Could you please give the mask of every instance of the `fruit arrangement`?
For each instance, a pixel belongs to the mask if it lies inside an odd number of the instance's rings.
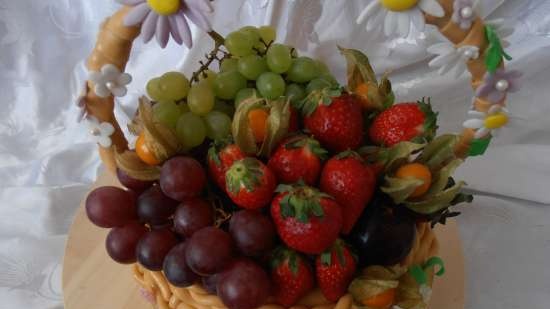
[[[86,198],[86,211],[90,221],[100,227],[111,229],[106,240],[107,252],[115,262],[134,265],[135,275],[146,291],[157,295],[156,301],[160,308],[174,308],[182,302],[193,308],[209,307],[236,309],[250,309],[269,304],[272,308],[330,306],[346,309],[355,306],[369,309],[404,308],[427,308],[434,275],[444,275],[443,261],[437,257],[437,242],[431,228],[460,213],[452,209],[456,204],[472,202],[472,196],[461,192],[465,182],[456,180],[451,176],[467,156],[482,154],[490,138],[471,131],[461,135],[437,134],[437,114],[432,109],[429,98],[423,98],[417,102],[397,102],[387,75],[377,79],[366,55],[357,50],[338,47],[347,64],[347,84],[341,86],[322,60],[301,55],[292,47],[277,42],[275,29],[269,26],[242,28],[223,36],[210,29],[199,16],[210,7],[208,1],[190,1],[188,10],[179,9],[180,1],[123,1],[126,6],[103,25],[103,31],[120,30],[115,42],[120,62],[125,63],[131,43],[140,31],[131,24],[147,13],[141,30],[148,40],[155,34],[164,47],[170,35],[177,42],[191,44],[177,24],[162,29],[163,17],[188,18],[207,31],[214,42],[213,49],[190,76],[173,71],[151,79],[146,86],[135,116],[128,128],[137,138],[133,149],[128,149],[113,116],[105,110],[130,78],[106,65],[100,68],[109,44],[104,44],[91,55],[89,67],[99,69],[87,97],[87,112],[103,120],[92,134],[100,137],[100,154],[108,166],[115,171],[122,187],[101,187],[94,190]],[[487,112],[486,128],[506,122],[501,109]],[[154,14],[161,15],[156,29],[151,30],[148,20]],[[143,13],[139,7],[151,6],[150,10]]]

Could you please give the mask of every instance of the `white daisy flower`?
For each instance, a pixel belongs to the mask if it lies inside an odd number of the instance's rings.
[[[108,122],[100,122],[96,117],[90,116],[88,119],[88,123],[89,129],[94,141],[98,143],[101,147],[108,148],[112,145],[111,135],[112,136],[115,130],[112,124]]]
[[[467,45],[461,46],[457,48],[454,44],[447,40],[446,42],[435,43],[427,48],[427,52],[437,56],[429,62],[429,66],[433,68],[439,68],[438,72],[442,75],[450,71],[454,71],[454,77],[457,78],[463,74],[467,69],[466,63],[470,60],[479,58],[479,49],[477,46]]]
[[[131,74],[126,73],[122,73],[115,65],[111,64],[106,64],[101,68],[100,72],[89,72],[89,78],[94,84],[94,93],[100,97],[105,98],[112,94],[114,96],[121,97],[126,95],[127,91],[126,85],[128,85],[132,80]]]
[[[426,23],[423,12],[436,17],[443,17],[445,13],[443,9],[437,0],[374,0],[363,10],[357,19],[358,24],[363,23],[366,19],[367,23],[366,28],[369,31],[382,27],[386,36],[390,36],[396,33],[403,37],[407,37],[410,31],[411,24],[420,31],[423,31]]]
[[[495,131],[501,128],[507,124],[509,120],[508,110],[501,105],[495,104],[486,112],[473,111],[469,111],[468,114],[474,118],[467,120],[462,124],[466,128],[475,129],[476,131],[474,138],[478,139],[487,136],[489,133],[494,135]]]

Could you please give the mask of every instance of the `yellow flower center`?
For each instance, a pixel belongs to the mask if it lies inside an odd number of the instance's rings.
[[[181,4],[180,0],[147,0],[148,5],[150,6],[153,11],[160,15],[170,15],[176,13],[180,8],[180,4]]]
[[[391,11],[404,11],[410,9],[415,6],[416,6],[419,0],[380,0],[381,4],[386,8]]]
[[[487,117],[484,122],[484,126],[488,129],[497,129],[502,127],[508,123],[509,119],[507,115],[503,113],[498,113],[494,115],[492,115]]]

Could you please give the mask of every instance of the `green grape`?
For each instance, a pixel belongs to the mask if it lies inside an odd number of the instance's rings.
[[[203,143],[206,136],[206,126],[202,118],[190,112],[180,115],[176,127],[176,133],[178,138],[184,147],[188,149],[195,147]]]
[[[253,47],[255,42],[251,40],[248,35],[238,31],[229,34],[226,38],[224,44],[225,46],[232,55],[239,56],[245,56],[253,53]]]
[[[269,49],[266,56],[267,61],[267,65],[272,72],[279,73],[283,73],[287,71],[290,67],[292,63],[292,59],[289,47],[282,44],[272,44]]]
[[[181,115],[182,114],[186,113],[190,111],[190,109],[187,103],[179,103],[178,106],[180,110]]]
[[[216,100],[214,107],[215,112],[216,111],[219,111],[224,113],[230,117],[232,118],[235,112],[235,109],[233,105],[220,100]]]
[[[224,138],[231,134],[232,125],[232,121],[230,117],[224,113],[219,111],[214,110],[209,113],[204,117],[206,128],[207,135],[210,139],[215,140],[223,139]]]
[[[171,101],[161,101],[154,104],[153,109],[153,116],[155,120],[171,128],[175,128],[178,120],[182,112],[179,106],[175,102]]]
[[[319,77],[312,80],[308,83],[306,87],[306,91],[308,94],[315,90],[319,90],[330,87],[334,85],[331,81],[326,79],[322,77]]]
[[[265,58],[261,57],[257,55],[249,55],[243,57],[239,59],[238,64],[238,71],[245,77],[250,80],[254,80],[258,78],[258,76],[264,72],[268,71]]]
[[[258,91],[254,88],[245,88],[240,90],[239,91],[235,97],[234,103],[235,109],[238,109],[239,105],[245,100],[251,97],[256,96],[254,97],[259,97],[259,95]]]
[[[276,39],[276,31],[274,27],[270,26],[262,26],[258,28],[258,31],[261,38],[266,44],[268,44]]]
[[[163,98],[162,93],[160,90],[159,86],[160,78],[154,78],[150,80],[149,80],[146,86],[146,91],[148,95],[152,100],[157,101],[162,100]]]
[[[319,76],[320,74],[319,69],[316,64],[314,60],[308,57],[300,57],[292,60],[292,64],[287,74],[287,79],[294,82],[301,83],[307,82]]]
[[[240,28],[238,31],[245,35],[248,39],[248,40],[253,42],[253,46],[257,45],[257,43],[259,43],[260,38],[260,34],[258,29],[256,27],[252,26],[247,26]]]
[[[287,97],[293,103],[301,101],[306,95],[306,93],[303,87],[298,84],[293,83],[286,86],[285,97]]]
[[[231,71],[218,74],[214,82],[214,91],[217,97],[227,100],[233,99],[239,90],[245,88],[247,83],[245,78],[239,72],[235,71]]]
[[[329,69],[325,63],[317,59],[318,60],[315,60],[317,66],[320,74],[331,74]]]
[[[199,82],[203,81],[207,82],[210,86],[212,86],[217,74],[214,72],[210,70],[205,70],[204,72],[199,74]]]
[[[238,59],[236,58],[226,58],[224,59],[223,59],[220,65],[220,73],[225,72],[235,71],[238,70]]]
[[[182,99],[186,97],[188,93],[190,85],[189,84],[189,80],[182,73],[176,72],[168,72],[161,76],[158,85],[161,92],[164,100],[171,100],[176,101]]]
[[[266,72],[261,74],[257,80],[256,85],[258,90],[262,96],[268,99],[275,99],[283,95],[285,91],[285,83],[282,77],[278,74],[270,72]]]
[[[214,94],[208,83],[204,82],[200,82],[192,86],[189,93],[187,100],[190,111],[195,114],[201,116],[205,115],[211,111],[214,107],[215,99]]]

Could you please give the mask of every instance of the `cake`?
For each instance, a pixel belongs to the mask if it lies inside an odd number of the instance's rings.
[[[423,31],[428,23],[441,39],[427,50],[436,56],[429,64],[443,73],[471,73],[474,96],[461,134],[437,134],[437,113],[433,111],[428,94],[416,102],[399,102],[393,93],[388,74],[377,77],[366,55],[359,50],[337,47],[347,63],[347,84],[341,86],[321,60],[299,55],[298,50],[277,41],[275,28],[246,26],[224,36],[213,30],[207,18],[213,7],[208,0],[118,0],[124,6],[102,24],[95,48],[88,60],[89,79],[79,103],[106,168],[118,177],[122,187],[101,187],[93,190],[85,200],[88,219],[99,227],[111,229],[106,240],[106,249],[112,260],[129,265],[145,299],[160,309],[338,308],[395,309],[428,308],[434,276],[444,276],[444,262],[438,255],[439,246],[432,227],[460,214],[454,206],[472,201],[472,196],[463,192],[464,181],[453,179],[454,170],[469,156],[483,155],[492,138],[492,132],[507,124],[506,93],[518,90],[519,72],[504,69],[504,61],[511,58],[504,50],[504,23],[483,21],[476,13],[476,2],[469,0],[383,0],[370,2],[358,17],[357,23],[390,36],[409,36],[412,27]],[[140,34],[146,43],[154,37],[163,48],[171,39],[192,49],[190,21],[212,37],[212,49],[190,77],[176,71],[149,80],[128,129],[138,140],[130,147],[114,115],[115,97],[125,96],[132,78],[125,70],[134,41]]]

